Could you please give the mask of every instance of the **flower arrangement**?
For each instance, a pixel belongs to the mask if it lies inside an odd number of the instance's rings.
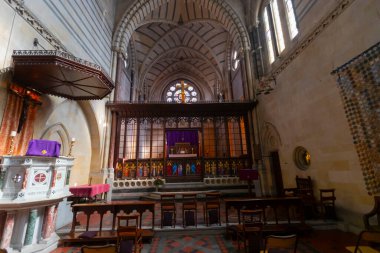
[[[157,187],[164,184],[164,182],[161,178],[157,177],[156,179],[155,177],[155,181],[154,179],[153,184]]]

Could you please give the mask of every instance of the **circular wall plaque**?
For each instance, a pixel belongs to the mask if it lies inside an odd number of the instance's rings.
[[[295,148],[293,155],[293,159],[297,167],[302,170],[305,170],[309,168],[311,163],[311,156],[309,152],[303,147],[301,146],[299,146]]]

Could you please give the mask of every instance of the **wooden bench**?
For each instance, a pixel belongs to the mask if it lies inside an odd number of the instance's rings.
[[[305,224],[303,203],[302,199],[298,197],[277,197],[275,198],[244,198],[224,199],[225,203],[226,219],[226,225],[228,228],[229,222],[229,210],[234,207],[238,213],[238,222],[240,225],[240,211],[244,209],[263,210],[263,234],[280,234],[285,232],[292,233],[298,233],[310,231],[312,226]]]
[[[139,225],[141,229],[142,215],[146,210],[152,212],[152,225],[151,229],[143,229],[143,239],[148,240],[152,239],[154,235],[154,222],[155,202],[151,201],[137,201],[114,201],[106,203],[94,203],[76,204],[72,206],[73,212],[73,218],[71,230],[68,234],[61,235],[59,243],[62,245],[66,245],[74,243],[86,244],[99,242],[112,243],[116,243],[117,239],[117,234],[115,226],[117,215],[122,211],[127,214],[136,211],[140,216],[140,220]],[[90,231],[96,232],[96,234],[88,237],[82,238],[80,237],[85,233],[76,231],[77,221],[77,214],[82,211],[86,216],[85,232]],[[113,217],[112,226],[110,230],[103,230],[103,218],[107,211],[111,213]],[[100,216],[99,228],[95,230],[90,230],[90,216],[97,212]]]

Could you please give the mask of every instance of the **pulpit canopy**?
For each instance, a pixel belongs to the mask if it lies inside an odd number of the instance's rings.
[[[54,95],[74,100],[83,100],[102,99],[111,92],[114,87],[113,83],[109,76],[103,71],[101,67],[95,64],[73,56],[65,52],[50,50],[15,50],[12,55],[13,61],[13,80],[19,84],[42,93]]]

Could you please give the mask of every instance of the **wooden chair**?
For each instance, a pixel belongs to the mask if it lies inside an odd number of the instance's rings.
[[[195,227],[197,227],[197,194],[190,193],[188,194],[183,194],[182,198],[183,198],[182,208],[183,226],[184,227],[186,227],[187,221],[187,217],[191,217],[186,215],[192,212],[193,212],[193,216],[194,222]]]
[[[118,253],[116,245],[112,244],[107,244],[109,245],[95,246],[89,246],[85,245],[81,247],[81,253]]]
[[[376,252],[371,246],[374,246],[376,247],[378,251],[377,252],[379,252],[380,248],[380,232],[378,231],[369,231],[365,230],[360,233],[357,243],[355,247],[354,253],[369,252]],[[371,245],[370,246],[366,246],[369,245]]]
[[[205,196],[204,211],[204,215],[206,226],[209,226],[210,224],[210,212],[211,212],[215,211],[217,216],[217,224],[218,222],[221,227],[221,217],[220,212],[221,214],[221,207],[220,209],[221,203],[220,204],[221,194],[220,192],[215,192],[211,193],[206,193]]]
[[[297,188],[296,195],[302,198],[304,204],[305,210],[305,216],[308,216],[309,218],[313,218],[317,216],[317,202],[314,195],[313,188],[313,184],[311,179],[309,175],[307,178],[303,178],[296,176],[296,182]]]
[[[236,227],[237,231],[236,232],[238,246],[238,250],[240,253],[240,242],[243,242],[244,246],[245,252],[257,252],[260,250],[261,244],[263,224],[263,210],[249,210],[241,210],[240,212],[242,224],[238,224]]]
[[[271,251],[272,250],[281,250],[281,252],[296,253],[297,243],[297,237],[294,233],[294,235],[282,236],[278,236],[272,235],[268,236],[265,238],[264,251],[260,251],[263,253],[267,253]]]
[[[365,229],[371,231],[380,231],[380,196],[374,196],[374,198],[375,204],[373,209],[368,213],[363,216],[364,226],[365,224]],[[376,217],[377,219],[377,220],[376,224],[372,224],[371,225],[370,220],[372,217]]]
[[[7,253],[7,250],[5,249],[0,249],[0,253]]]
[[[161,229],[164,225],[164,224],[169,218],[170,217],[166,215],[170,215],[171,222],[171,226],[175,228],[176,222],[176,209],[175,198],[175,194],[162,194],[161,197]]]
[[[320,189],[320,197],[321,211],[321,215],[323,218],[324,219],[329,218],[336,219],[335,206],[335,199],[336,201],[335,193],[335,189]]]
[[[132,215],[118,216],[117,237],[117,244],[118,252],[130,252],[137,253],[141,252],[142,246],[142,238],[143,230],[139,228],[139,224],[138,222],[139,218],[139,214],[130,214]],[[124,222],[125,220],[125,224],[123,224]]]

